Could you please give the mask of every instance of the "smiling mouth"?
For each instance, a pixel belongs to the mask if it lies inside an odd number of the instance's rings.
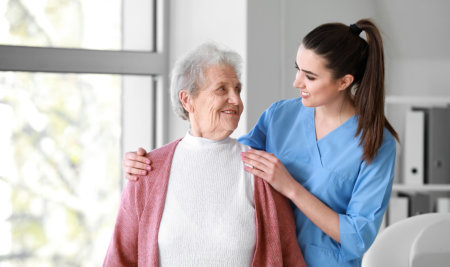
[[[226,110],[221,112],[224,112],[222,113],[228,114],[232,114],[236,115],[237,113],[237,111],[230,110]]]
[[[304,96],[308,96],[311,94],[309,92],[301,91],[301,95]]]

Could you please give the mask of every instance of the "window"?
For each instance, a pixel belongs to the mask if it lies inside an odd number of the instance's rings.
[[[5,221],[0,228],[2,239],[2,256],[19,265],[65,266],[79,264],[97,266],[105,247],[106,235],[115,217],[109,207],[116,207],[120,192],[120,139],[121,133],[120,116],[120,76],[115,75],[81,74],[57,74],[2,72],[0,76],[2,91],[0,110],[1,136],[2,148],[0,152],[1,167],[0,175],[1,201],[0,217]]]
[[[151,51],[155,49],[154,45],[155,19],[155,1],[124,1],[123,6],[121,0],[73,0],[69,1],[47,0],[9,0],[1,2],[0,10],[3,15],[0,19],[0,44],[30,46],[76,48],[107,50],[134,50]],[[122,40],[122,28],[126,37]],[[121,22],[122,14],[126,23]],[[132,17],[129,12],[133,12]]]
[[[121,161],[122,153],[141,146],[152,148],[164,144],[167,94],[162,91],[167,81],[167,1],[125,0],[8,0],[0,4],[0,123],[0,266],[101,266],[112,233],[123,183]]]

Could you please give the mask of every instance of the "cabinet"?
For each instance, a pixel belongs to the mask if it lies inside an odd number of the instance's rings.
[[[411,130],[411,127],[407,127],[407,112],[413,108],[424,109],[428,109],[432,107],[447,107],[450,103],[450,96],[439,97],[435,96],[387,96],[385,110],[386,116],[398,133],[400,138],[400,142],[397,148],[397,154],[395,176],[392,194],[385,220],[385,227],[407,216],[423,213],[441,211],[445,210],[450,213],[450,183],[442,184],[426,184],[423,179],[419,182],[409,179],[412,173],[405,173],[413,171],[420,174],[421,170],[409,169],[404,159],[410,160],[412,154],[416,156],[422,152],[427,153],[424,146],[425,151],[421,151],[420,147],[416,149],[407,148],[406,146],[414,146],[415,142],[405,142],[405,138],[408,133],[407,128]],[[450,147],[450,136],[441,144],[445,147]],[[426,174],[422,173],[421,175],[426,177]],[[419,159],[423,161],[426,157]],[[448,123],[450,124],[450,117]]]

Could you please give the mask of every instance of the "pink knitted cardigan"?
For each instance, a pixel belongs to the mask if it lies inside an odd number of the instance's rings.
[[[175,149],[181,139],[153,151],[148,156],[152,161],[153,170],[146,176],[141,176],[137,182],[128,182],[123,192],[121,203],[112,239],[107,252],[103,266],[153,266],[158,267],[158,237],[159,227],[164,207],[171,164]],[[270,185],[260,178],[255,177],[254,184],[254,197],[256,220],[256,243],[252,266],[306,266],[296,238],[294,219],[290,205],[287,199],[273,189]]]

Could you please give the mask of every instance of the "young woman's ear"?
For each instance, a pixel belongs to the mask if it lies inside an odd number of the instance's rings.
[[[189,93],[185,90],[180,90],[179,95],[179,99],[182,104],[184,108],[187,112],[192,112],[193,110],[193,106],[191,101],[191,97]]]
[[[354,79],[353,75],[349,74],[347,74],[343,76],[343,77],[339,79],[339,91],[341,91],[345,90],[353,83]]]

